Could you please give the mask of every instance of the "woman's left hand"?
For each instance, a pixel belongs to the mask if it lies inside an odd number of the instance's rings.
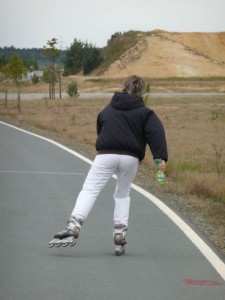
[[[166,168],[166,162],[163,160],[162,160],[159,166],[159,170],[164,172]]]

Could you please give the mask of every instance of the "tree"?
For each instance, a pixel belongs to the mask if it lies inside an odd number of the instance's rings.
[[[107,45],[108,45],[114,40],[118,37],[122,36],[122,33],[121,32],[117,32],[113,34],[112,34],[110,39],[107,41]]]
[[[83,65],[83,71],[84,75],[88,74],[89,73],[97,67],[99,66],[102,61],[101,53],[100,49],[97,48],[92,46],[90,43],[90,45],[86,44],[84,49],[83,58],[83,62],[82,67]]]
[[[14,83],[18,84],[21,80],[24,74],[26,74],[27,69],[25,68],[22,60],[18,54],[16,53],[14,53],[10,58],[8,63],[3,67],[3,70],[6,76],[12,79]]]
[[[0,47],[0,64],[1,66],[1,61],[3,58],[3,66],[7,63],[9,58],[12,54],[16,52],[21,58],[24,62],[25,67],[30,68],[28,67],[33,66],[35,70],[38,70],[38,67],[42,67],[41,68],[46,66],[51,62],[51,58],[47,56],[43,55],[43,47],[41,48],[16,48],[12,46],[10,47]],[[55,63],[58,63],[64,59],[65,59],[66,54],[67,50],[62,50],[60,56],[55,59]]]
[[[51,58],[50,73],[49,93],[49,98],[51,99],[55,98],[55,83],[56,79],[55,74],[55,62],[56,58],[60,56],[61,52],[60,50],[56,48],[57,40],[56,38],[52,38],[52,39],[47,41],[47,45],[43,47],[43,54],[48,57]]]
[[[5,57],[6,56],[0,55],[0,71],[2,67],[7,64],[7,61]]]
[[[39,70],[39,68],[37,60],[23,60],[24,65],[28,70],[31,66],[34,70]]]
[[[69,75],[73,74],[73,75],[81,71],[82,68],[83,52],[84,43],[81,42],[76,39],[74,39],[74,41],[71,45],[67,52],[64,62],[64,75]]]
[[[99,66],[102,61],[101,51],[100,49],[93,46],[92,44],[84,43],[75,39],[73,43],[68,50],[66,54],[66,57],[64,61],[64,75],[77,74],[77,73],[82,71],[85,75],[89,73],[98,66]]]
[[[10,58],[8,63],[1,69],[3,69],[3,73],[7,76],[5,77],[11,78],[18,88],[18,104],[17,104],[19,111],[21,111],[21,107],[20,90],[20,86],[22,77],[26,74],[27,70],[24,66],[23,62],[19,55],[16,53],[14,53]]]

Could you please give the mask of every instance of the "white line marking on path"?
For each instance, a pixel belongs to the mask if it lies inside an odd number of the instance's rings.
[[[84,173],[80,173],[64,172],[55,172],[39,171],[3,171],[5,170],[1,171],[0,169],[0,173],[12,173],[29,174],[47,174],[48,176],[48,174],[52,175],[50,174],[57,175],[79,175],[83,176],[86,174]]]
[[[225,282],[225,265],[223,262],[215,252],[196,234],[192,228],[188,225],[176,214],[166,205],[159,199],[153,195],[141,188],[134,184],[132,184],[132,188],[144,196],[153,203],[165,214],[175,223],[192,242],[206,258],[220,275]],[[92,164],[92,161],[72,150],[52,140],[33,133],[27,131],[6,123],[0,121],[1,124],[11,127],[15,129],[31,135],[51,143],[55,145],[77,157],[90,164]]]

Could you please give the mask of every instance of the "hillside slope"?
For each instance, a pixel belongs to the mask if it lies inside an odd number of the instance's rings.
[[[137,74],[146,77],[192,77],[190,76],[200,77],[225,76],[225,32],[211,33],[186,33],[170,32],[159,30],[145,33],[138,33],[139,37],[136,44],[127,50],[121,55],[104,71],[102,75],[110,78],[125,77],[131,74]]]

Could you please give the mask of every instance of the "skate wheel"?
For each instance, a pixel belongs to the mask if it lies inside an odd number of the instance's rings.
[[[115,254],[116,256],[120,256],[124,254],[125,252],[125,246],[123,245],[117,245],[115,249]]]
[[[63,244],[60,242],[56,243],[55,244],[56,247],[59,247]]]
[[[49,243],[49,248],[51,248],[55,246],[55,243]]]
[[[121,251],[115,251],[115,255],[117,256],[120,256],[124,254],[125,252],[125,250]]]
[[[67,242],[63,243],[62,244],[63,247],[66,247],[70,244]]]
[[[75,245],[76,244],[76,240],[74,240],[74,241],[69,243],[69,247],[70,245],[71,247]]]

